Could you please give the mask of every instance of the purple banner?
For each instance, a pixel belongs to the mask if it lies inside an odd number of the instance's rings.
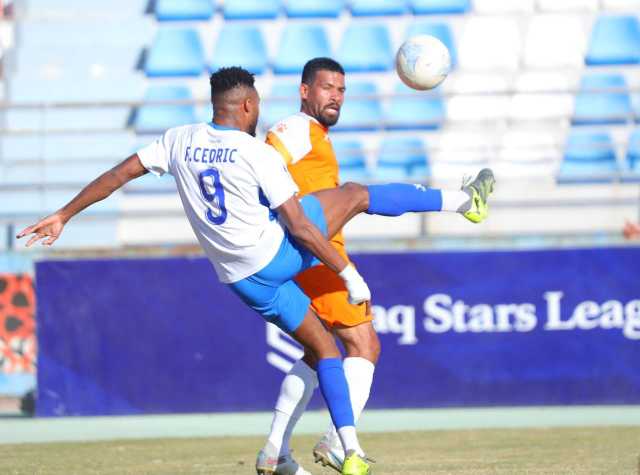
[[[354,259],[373,291],[376,328],[382,341],[382,353],[368,407],[379,408],[453,406],[640,403],[640,286],[638,279],[640,249],[603,249],[562,251],[381,254],[356,255]],[[52,261],[39,263],[36,270],[39,352],[37,413],[41,416],[272,410],[284,372],[302,352],[289,338],[264,321],[217,281],[210,264],[203,258],[147,260]],[[311,407],[323,405],[316,394]]]

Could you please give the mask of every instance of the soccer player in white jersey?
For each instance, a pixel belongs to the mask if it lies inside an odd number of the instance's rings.
[[[240,67],[218,69],[210,78],[214,114],[213,121],[169,129],[162,137],[94,180],[60,210],[21,231],[18,239],[32,234],[26,245],[42,240],[42,245],[52,245],[70,219],[87,207],[105,198],[131,180],[150,172],[157,174],[171,173],[175,178],[180,198],[192,228],[221,281],[268,321],[273,322],[316,355],[319,384],[346,454],[341,474],[346,475],[367,475],[371,469],[357,438],[347,384],[339,351],[332,336],[309,307],[309,299],[292,280],[297,273],[321,261],[344,279],[352,304],[369,305],[370,291],[362,276],[326,241],[354,216],[362,212],[394,216],[408,212],[437,211],[446,210],[442,202],[424,188],[401,184],[363,186],[349,182],[339,188],[318,192],[298,200],[296,187],[279,155],[269,146],[254,138],[259,111],[259,97],[254,87],[254,76]],[[471,185],[472,195],[469,206],[480,222],[487,214],[487,198],[493,187],[493,176],[489,170],[483,170]],[[278,452],[273,456],[264,457],[256,467],[257,474],[273,474],[278,464]]]

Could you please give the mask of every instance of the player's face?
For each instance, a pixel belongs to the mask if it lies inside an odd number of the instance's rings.
[[[311,84],[301,84],[302,111],[313,117],[326,127],[332,126],[336,124],[339,118],[341,107],[344,101],[345,85],[345,79],[344,75],[338,72],[324,70],[316,71],[315,77]]]

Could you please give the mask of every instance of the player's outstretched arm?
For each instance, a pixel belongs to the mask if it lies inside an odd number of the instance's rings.
[[[148,172],[143,166],[137,154],[134,154],[110,170],[99,176],[79,192],[72,200],[59,210],[36,223],[24,229],[16,237],[21,238],[33,234],[25,246],[29,247],[43,238],[42,244],[50,246],[58,239],[66,223],[74,216],[89,206],[106,198],[129,181],[143,175]]]
[[[345,260],[328,241],[321,232],[307,217],[297,198],[293,196],[277,208],[279,216],[295,239],[310,251],[328,267],[339,275],[345,282],[349,295],[349,299],[352,304],[367,302],[371,299],[371,293],[366,283],[354,267]]]

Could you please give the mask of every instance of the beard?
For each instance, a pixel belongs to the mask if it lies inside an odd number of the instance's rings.
[[[249,124],[249,127],[247,131],[248,134],[254,137],[256,136],[257,122],[257,120],[251,124]]]
[[[328,115],[324,113],[320,114],[317,118],[320,123],[324,126],[328,128],[334,125],[338,122],[340,115],[340,111],[338,108],[336,115],[334,116],[328,116]]]

